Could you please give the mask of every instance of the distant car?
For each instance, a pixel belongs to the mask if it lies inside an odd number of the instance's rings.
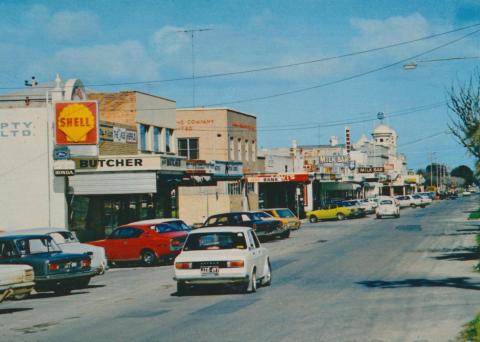
[[[286,223],[281,220],[274,217],[270,214],[264,211],[255,211],[254,213],[263,220],[272,221],[276,221],[280,222],[280,225],[283,231],[284,232],[278,235],[278,236],[282,238],[288,238],[290,235],[291,230]]]
[[[350,208],[352,209],[352,212],[349,218],[362,218],[366,216],[366,210],[364,206],[362,205],[360,201],[356,200],[344,200],[346,201],[335,202],[338,204],[343,207]]]
[[[256,212],[245,211],[241,212],[234,212],[218,214],[210,216],[204,223],[204,227],[232,226],[249,227],[253,229],[258,237],[266,239],[267,238],[280,237],[285,238],[290,235],[290,230],[283,227],[281,221],[274,219],[265,220],[265,216]]]
[[[77,253],[81,254],[85,253],[90,255],[92,261],[91,268],[95,270],[97,275],[105,273],[107,266],[107,261],[104,248],[93,246],[88,244],[80,243],[74,232],[69,231],[63,228],[40,228],[24,229],[0,233],[0,236],[17,235],[37,235],[42,234],[49,235],[61,249],[64,253]]]
[[[147,266],[151,266],[157,263],[161,259],[165,260],[173,258],[180,253],[183,244],[191,228],[181,220],[177,219],[154,219],[130,223],[116,228],[106,239],[89,242],[87,243],[104,248],[109,262],[140,261]]]
[[[17,299],[21,299],[28,296],[33,289],[35,284],[34,281],[34,272],[32,267],[28,265],[0,265],[0,304],[5,299],[12,297]],[[0,255],[3,253],[0,250]]]
[[[26,264],[32,266],[34,270],[35,291],[40,292],[45,292],[52,291],[60,295],[69,293],[73,290],[87,287],[92,276],[95,275],[95,271],[91,269],[91,260],[89,255],[85,254],[77,254],[63,253],[50,236],[44,235],[14,235],[0,237],[0,264]]]
[[[383,199],[379,201],[379,205],[376,209],[376,217],[379,219],[385,216],[393,216],[397,218],[400,217],[400,211],[399,206],[395,203],[393,199]]]
[[[370,201],[367,199],[358,199],[356,200],[363,209],[364,207],[365,212],[367,215],[375,213],[375,210],[378,205],[377,203]]]
[[[273,208],[269,209],[264,209],[262,210],[271,215],[275,218],[279,220],[283,223],[283,225],[290,229],[299,229],[301,225],[301,221],[290,209],[286,208]]]
[[[408,195],[404,195],[406,196],[395,196],[395,198],[398,202],[400,206],[400,208],[403,208],[412,206],[412,200],[410,196]]]
[[[354,212],[354,208],[349,208],[341,206],[337,204],[328,204],[323,207],[319,209],[311,211],[306,212],[307,217],[311,223],[315,223],[320,220],[333,219],[342,220],[351,217],[353,212]]]
[[[463,191],[462,194],[462,196],[471,196],[471,192],[469,191]]]
[[[413,194],[412,197],[413,198],[417,200],[420,200],[420,204],[417,203],[418,206],[424,207],[427,205],[432,204],[433,201],[429,194],[416,193],[418,194]]]
[[[264,286],[270,286],[272,278],[272,273],[270,261],[267,249],[262,247],[253,229],[249,227],[236,227],[225,226],[212,228],[201,228],[190,233],[186,241],[182,252],[175,260],[175,274],[174,278],[177,282],[177,293],[181,295],[186,293],[192,285],[209,284],[228,284],[239,285],[241,291],[247,293],[256,291],[258,282]]]

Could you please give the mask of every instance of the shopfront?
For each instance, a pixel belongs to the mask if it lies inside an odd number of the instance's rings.
[[[134,155],[130,156],[106,156],[98,158],[80,158],[75,160],[77,175],[69,177],[68,182],[69,225],[71,231],[76,231],[81,240],[86,241],[106,237],[116,226],[143,219],[176,217],[177,213],[177,203],[176,199],[177,187],[181,181],[185,170],[185,160],[179,157],[155,155]]]

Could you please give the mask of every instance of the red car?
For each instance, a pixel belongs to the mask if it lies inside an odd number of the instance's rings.
[[[88,243],[97,246],[104,247],[108,261],[141,261],[146,265],[153,265],[160,259],[167,259],[178,255],[191,228],[182,221],[177,219],[155,219],[135,222],[117,228],[104,240],[93,241]]]

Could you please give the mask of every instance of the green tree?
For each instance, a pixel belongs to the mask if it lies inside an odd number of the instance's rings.
[[[465,186],[468,186],[474,183],[475,179],[473,170],[469,167],[465,165],[460,165],[452,170],[450,174],[454,177],[459,177],[465,179]]]

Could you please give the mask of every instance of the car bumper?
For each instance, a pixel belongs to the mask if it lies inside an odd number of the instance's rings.
[[[4,286],[0,286],[0,302],[12,296],[25,294],[26,293],[30,293],[34,287],[35,283],[31,282],[25,282],[27,283],[11,284],[13,285]]]
[[[90,277],[96,275],[96,270],[86,272],[68,273],[57,274],[44,276],[35,276],[35,283],[53,282],[58,281],[69,280],[73,280],[81,278]]]
[[[184,282],[187,284],[197,285],[208,284],[232,284],[243,283],[248,282],[250,276],[246,275],[242,275],[240,276],[231,276],[225,277],[227,276],[207,277],[179,277],[175,276],[173,279],[178,282],[179,281]]]
[[[284,234],[286,230],[290,229],[288,228],[278,228],[273,230],[267,231],[257,230],[255,231],[258,237],[260,238],[278,236]]]

